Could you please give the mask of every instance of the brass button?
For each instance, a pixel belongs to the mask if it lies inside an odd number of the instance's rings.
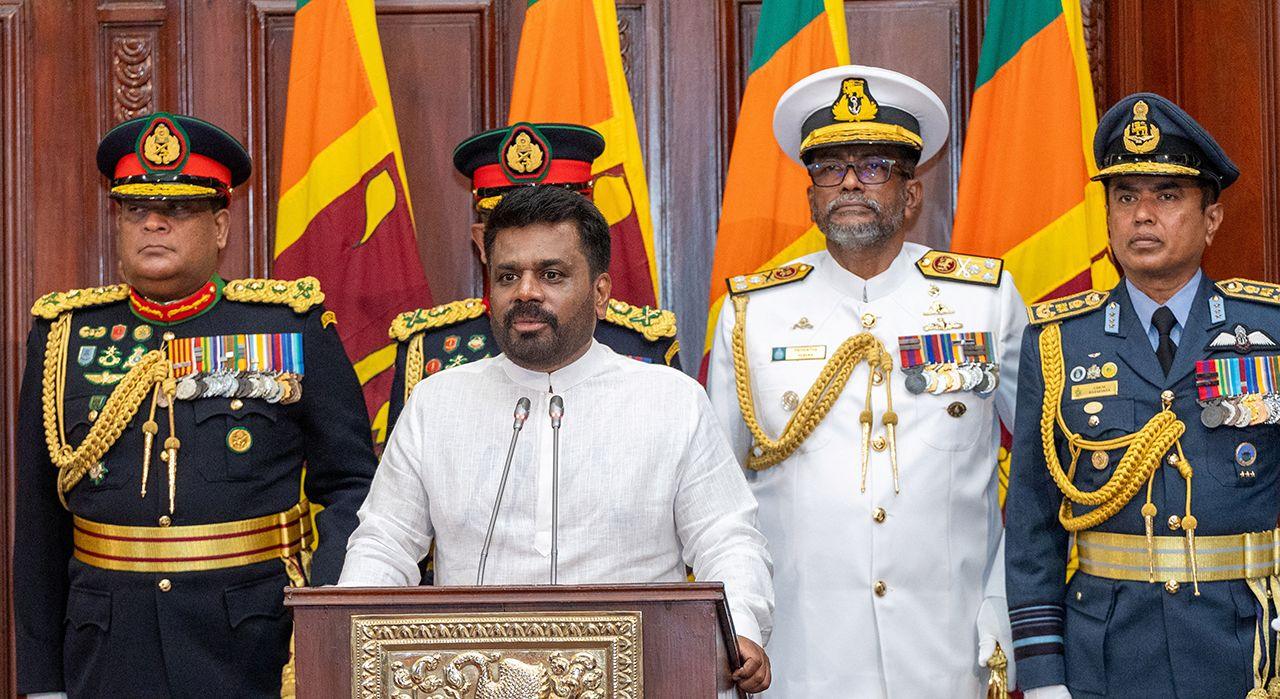
[[[948,415],[954,418],[958,418],[964,415],[967,411],[967,407],[962,401],[955,401],[948,405],[946,409]]]
[[[1109,465],[1110,459],[1108,453],[1105,451],[1094,451],[1090,457],[1092,466],[1097,470],[1105,470]]]
[[[1100,418],[1096,415],[1092,415],[1088,418],[1087,423],[1089,427],[1097,427],[1100,423]]]
[[[877,321],[877,316],[871,313],[864,313],[861,317],[861,323],[864,328],[869,329],[874,327]]]
[[[158,523],[160,527],[169,527],[172,522],[171,518],[167,515],[163,515],[158,518]]]
[[[1172,530],[1178,530],[1181,526],[1181,518],[1177,515],[1171,515],[1168,519],[1168,527]]]
[[[882,580],[874,582],[873,590],[874,594],[879,597],[883,597],[887,591],[887,584]]]
[[[1179,461],[1179,456],[1175,453],[1170,453],[1166,460],[1169,466],[1176,466]]]
[[[877,523],[882,523],[885,521],[887,514],[885,509],[881,507],[878,507],[873,510],[873,521]]]
[[[100,414],[98,410],[90,410],[88,414],[88,418],[90,422],[94,422],[98,418]]]
[[[871,375],[871,380],[872,384],[877,386],[883,384],[884,380],[884,375],[879,371],[873,371]]]
[[[240,410],[243,406],[243,402],[240,398],[235,398],[230,401],[230,410]]]
[[[162,592],[166,592],[171,591],[172,585],[169,579],[161,579],[158,583],[158,587]]]
[[[1174,395],[1173,391],[1169,390],[1164,390],[1161,394],[1161,398],[1163,402],[1167,404],[1172,402],[1174,399]]]
[[[887,444],[886,439],[882,436],[877,436],[872,439],[871,446],[875,451],[880,452],[885,449]]]
[[[1180,588],[1179,583],[1175,580],[1170,580],[1165,583],[1164,587],[1166,591],[1170,594],[1176,594]]]
[[[1077,601],[1078,601],[1082,600],[1083,594],[1082,596],[1082,592],[1078,591],[1074,594]]]
[[[175,338],[175,334],[170,331],[166,331],[162,336],[165,341],[171,341]]]
[[[789,390],[782,395],[781,402],[783,409],[789,412],[796,410],[800,402],[800,398],[796,392]]]

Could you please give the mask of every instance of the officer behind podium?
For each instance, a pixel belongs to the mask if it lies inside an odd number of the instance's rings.
[[[97,164],[110,183],[122,284],[47,294],[36,302],[20,399],[14,584],[17,618],[18,692],[100,697],[275,696],[290,690],[290,619],[283,606],[283,587],[306,584],[334,584],[375,464],[361,391],[316,280],[221,279],[215,270],[229,234],[228,199],[250,173],[250,158],[239,142],[212,124],[191,117],[159,113],[123,123],[110,131],[98,147]],[[324,506],[313,533],[308,501]],[[304,461],[307,467],[304,496],[299,490]]]
[[[481,220],[471,226],[471,234],[483,263],[483,223],[505,193],[534,184],[559,186],[590,197],[593,189],[592,163],[605,149],[603,137],[593,129],[575,124],[522,123],[472,135],[457,146],[453,155],[455,168],[473,182],[474,207]],[[398,343],[387,428],[389,434],[414,386],[427,375],[499,353],[493,339],[487,298],[471,298],[404,312],[394,320],[388,335]],[[619,354],[650,363],[662,363],[679,368],[676,316],[670,311],[631,304],[611,297],[594,336]]]
[[[1110,247],[1125,277],[1114,289],[1090,291],[1033,306],[1023,343],[1011,481],[1007,502],[1007,576],[1015,655],[1027,697],[1222,697],[1260,699],[1280,696],[1275,637],[1269,628],[1280,589],[1277,480],[1280,410],[1280,286],[1242,279],[1210,280],[1201,269],[1202,258],[1225,217],[1219,195],[1240,172],[1210,135],[1181,108],[1155,93],[1126,96],[1099,123],[1094,148],[1106,194]],[[1080,567],[1068,581],[1065,569],[1073,540]]]

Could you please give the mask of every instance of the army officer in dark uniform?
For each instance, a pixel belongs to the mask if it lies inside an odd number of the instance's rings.
[[[1113,289],[1091,291],[1033,306],[1022,349],[1011,479],[1007,503],[1007,590],[1018,675],[1028,698],[1132,697],[1262,699],[1279,696],[1275,636],[1270,629],[1280,589],[1280,542],[1278,538],[1280,423],[1280,286],[1242,279],[1210,280],[1201,269],[1202,257],[1225,218],[1218,194],[1236,180],[1239,171],[1210,135],[1182,109],[1156,94],[1131,94],[1106,112],[1095,135],[1095,152],[1106,194],[1110,245],[1126,279]],[[1077,544],[1079,570],[1066,579],[1071,540]]]
[[[590,196],[593,188],[591,164],[605,149],[603,137],[593,129],[575,124],[523,123],[488,131],[469,137],[457,146],[453,156],[455,168],[472,181],[474,205],[481,221],[472,225],[472,237],[483,261],[483,227],[489,213],[508,191],[536,184],[558,186]],[[415,384],[430,374],[499,353],[492,335],[487,299],[471,298],[401,313],[390,327],[389,336],[398,343],[388,417],[389,434]],[[596,326],[595,338],[616,352],[643,361],[679,367],[676,316],[672,312],[610,298],[603,321]]]
[[[289,691],[291,621],[282,604],[285,586],[336,583],[346,543],[376,466],[361,391],[316,280],[221,279],[215,270],[228,237],[230,189],[248,179],[251,161],[241,144],[216,126],[191,117],[159,113],[123,123],[109,132],[98,147],[97,164],[111,182],[122,284],[47,294],[36,302],[20,399],[14,579],[19,692],[92,697],[269,697]],[[313,528],[309,502],[324,506]]]

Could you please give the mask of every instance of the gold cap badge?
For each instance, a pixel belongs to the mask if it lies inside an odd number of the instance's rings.
[[[518,124],[512,128],[510,133],[501,146],[501,164],[506,175],[513,182],[537,182],[543,180],[552,158],[546,141],[531,124]]]
[[[137,147],[137,152],[144,166],[151,171],[163,171],[180,170],[186,156],[186,136],[177,125],[166,116],[158,116],[140,134]]]
[[[831,108],[833,116],[837,121],[847,122],[852,121],[865,121],[873,119],[877,116],[879,105],[871,94],[864,78],[853,77],[844,79],[841,83],[840,92]]]
[[[1150,152],[1156,148],[1159,143],[1161,135],[1159,127],[1148,120],[1149,107],[1146,101],[1140,100],[1133,105],[1133,119],[1125,128],[1123,135],[1123,142],[1126,150],[1132,153],[1142,154]]]

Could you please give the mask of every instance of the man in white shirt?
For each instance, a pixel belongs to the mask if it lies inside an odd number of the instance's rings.
[[[826,249],[776,269],[731,277],[710,360],[708,390],[760,504],[760,521],[776,565],[777,621],[768,650],[780,673],[768,697],[857,697],[980,697],[997,638],[1009,649],[996,469],[1000,417],[1012,426],[1019,343],[1026,322],[1023,304],[1000,260],[933,250],[904,240],[923,199],[915,168],[940,150],[950,123],[941,101],[926,86],[905,75],[874,67],[842,66],[813,74],[786,91],[774,114],[775,137],[784,151],[808,170],[813,186],[808,192],[814,220],[826,239]]]
[[[347,552],[339,585],[414,586],[421,578],[417,565],[435,540],[435,582],[443,586],[474,583],[512,429],[512,410],[521,397],[533,404],[517,443],[485,568],[485,583],[524,584],[549,581],[554,536],[560,584],[683,581],[688,564],[698,579],[724,582],[744,664],[732,677],[744,691],[761,692],[770,682],[769,662],[761,646],[770,633],[773,597],[769,556],[756,525],[756,505],[702,387],[679,371],[622,357],[591,338],[596,321],[603,316],[610,291],[608,225],[597,209],[581,195],[553,187],[532,187],[508,194],[492,213],[484,231],[495,338],[503,354],[432,375],[414,390],[388,443]],[[560,434],[558,532],[552,528],[553,444],[549,406],[554,395],[563,401],[564,415]]]

